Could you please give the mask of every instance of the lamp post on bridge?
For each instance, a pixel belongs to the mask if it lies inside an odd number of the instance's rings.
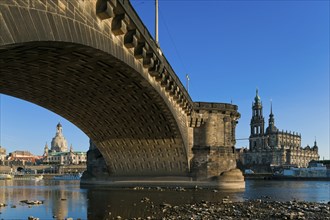
[[[188,74],[186,74],[186,87],[188,93],[189,91],[189,83],[190,79]]]
[[[159,47],[159,43],[158,28],[158,0],[155,0],[155,39],[157,47]]]

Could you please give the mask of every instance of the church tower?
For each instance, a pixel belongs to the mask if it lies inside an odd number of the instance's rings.
[[[264,119],[262,109],[262,104],[260,98],[258,94],[258,90],[256,90],[256,94],[253,105],[252,106],[252,117],[250,125],[251,125],[251,130],[250,137],[258,136],[262,136],[264,133]]]
[[[256,95],[252,104],[252,116],[250,124],[250,139],[249,137],[250,143],[250,148],[251,150],[257,148],[258,148],[263,146],[264,126],[264,119],[262,109],[262,105],[261,100],[258,94],[258,88],[256,91]]]
[[[268,126],[266,130],[266,134],[273,134],[277,132],[278,130],[275,125],[274,114],[273,116],[272,105],[272,101],[271,104],[271,109],[268,122],[269,122]]]
[[[44,152],[43,156],[48,156],[49,150],[47,142],[46,143],[44,148]]]
[[[51,151],[60,152],[67,152],[68,150],[67,142],[64,136],[63,135],[62,130],[62,126],[59,122],[56,127],[56,134],[54,138],[52,139],[51,146]]]

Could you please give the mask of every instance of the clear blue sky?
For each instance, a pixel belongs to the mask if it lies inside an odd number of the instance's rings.
[[[186,74],[190,75],[189,93],[194,101],[231,102],[238,105],[241,116],[236,133],[237,138],[248,138],[250,131],[251,106],[257,87],[263,103],[265,122],[268,123],[268,118],[271,98],[273,102],[273,110],[275,117],[275,125],[280,129],[298,132],[302,134],[302,146],[312,145],[316,136],[321,157],[330,158],[329,141],[329,1],[222,1],[192,0],[188,1],[180,0],[159,0],[160,11],[159,36],[161,49],[184,84]],[[6,148],[8,152],[27,149],[36,154],[41,154],[45,143],[50,142],[55,133],[55,126],[60,121],[63,126],[63,132],[69,144],[73,144],[74,150],[87,150],[89,145],[87,137],[77,128],[69,122],[57,115],[27,102],[1,95],[1,145]],[[132,3],[141,18],[152,34],[154,33],[154,1],[133,0]],[[238,141],[236,147],[248,146],[248,141]]]

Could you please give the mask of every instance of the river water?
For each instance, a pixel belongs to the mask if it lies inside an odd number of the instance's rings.
[[[91,188],[81,188],[78,181],[65,181],[43,180],[38,182],[25,180],[0,180],[0,203],[6,203],[7,207],[0,207],[0,219],[27,219],[28,216],[33,216],[42,219],[64,219],[70,217],[74,219],[99,219],[114,218],[119,215],[124,218],[143,217],[150,216],[152,211],[148,208],[144,202],[147,197],[156,206],[163,203],[168,203],[172,205],[178,205],[186,203],[200,202],[201,200],[212,201],[220,201],[227,196],[233,201],[243,201],[249,199],[267,199],[281,201],[295,200],[327,203],[330,199],[330,181],[281,181],[259,180],[246,180],[246,190],[224,191],[217,191],[204,189],[180,191],[166,189],[162,190],[152,189],[154,190],[112,189],[99,187]],[[43,201],[43,204],[30,206],[20,202],[22,200],[38,200]]]

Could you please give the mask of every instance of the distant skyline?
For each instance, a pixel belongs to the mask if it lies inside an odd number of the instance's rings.
[[[186,74],[189,74],[189,93],[193,101],[221,102],[237,104],[241,115],[236,131],[236,138],[241,139],[248,138],[250,134],[251,105],[257,88],[262,101],[266,128],[268,124],[268,119],[270,112],[270,100],[272,100],[276,127],[281,130],[302,133],[302,146],[313,145],[316,136],[320,157],[330,159],[329,128],[329,1],[239,1],[159,0],[159,42],[163,53],[184,85],[186,85]],[[56,114],[30,103],[1,94],[0,101],[0,145],[10,152],[17,150],[27,150],[40,155],[46,142],[50,143],[55,134],[58,121],[63,125],[63,134],[75,150],[88,150],[89,140],[87,136],[72,124]],[[151,34],[154,35],[154,1],[131,0],[132,4]],[[236,147],[248,147],[248,140],[244,140],[236,142]]]

